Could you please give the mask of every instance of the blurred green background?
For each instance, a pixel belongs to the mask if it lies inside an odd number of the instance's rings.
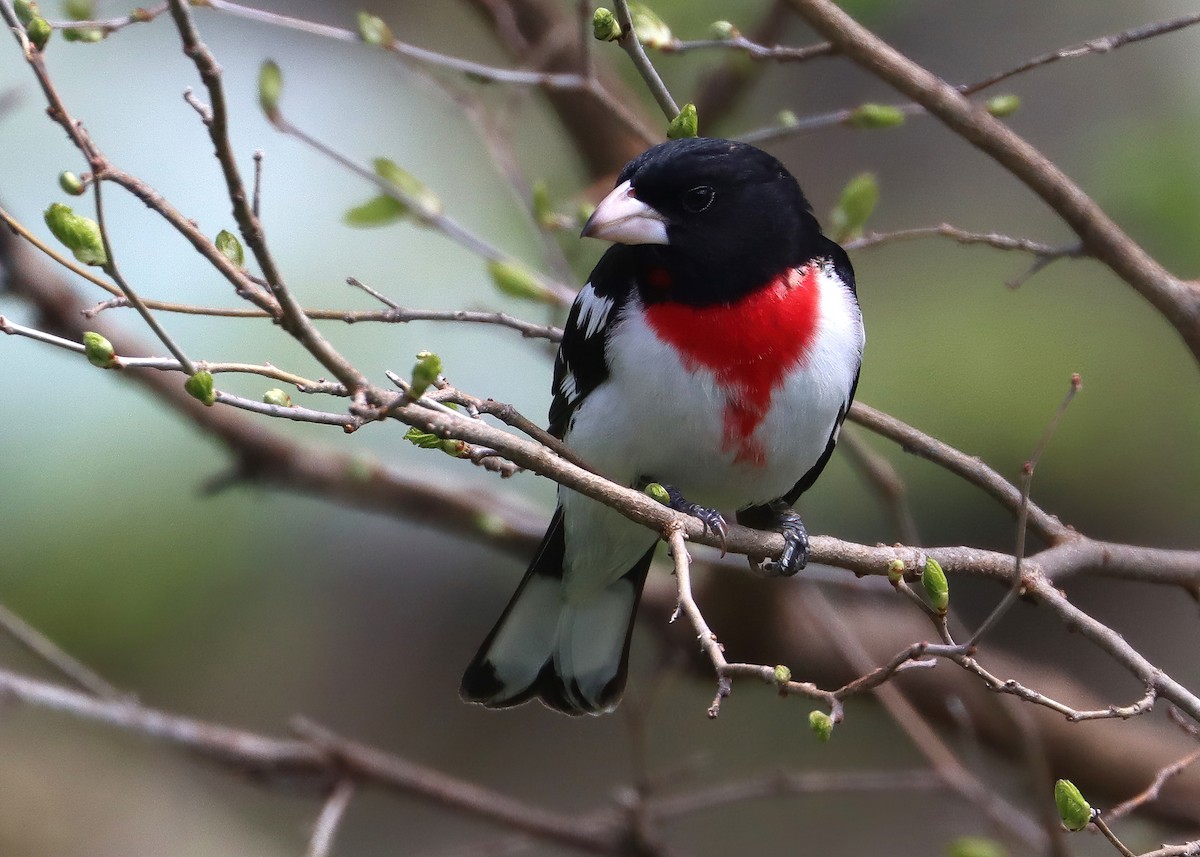
[[[229,463],[219,448],[137,390],[67,354],[17,337],[0,340],[0,600],[146,704],[278,734],[296,713],[427,764],[566,811],[599,806],[643,767],[663,772],[700,760],[699,783],[784,765],[864,768],[917,761],[886,717],[860,702],[832,744],[818,747],[802,724],[804,710],[747,686],[713,724],[708,722],[709,683],[635,669],[629,714],[573,722],[533,706],[499,715],[459,704],[457,679],[523,570],[520,561],[395,520],[245,486],[203,498],[199,489]],[[930,239],[865,250],[854,257],[870,337],[859,397],[1016,476],[1075,371],[1085,382],[1037,472],[1034,498],[1069,523],[1097,538],[1196,548],[1200,505],[1200,390],[1195,363],[1170,327],[1129,288],[1092,261],[1059,261],[1014,292],[1003,285],[1029,264],[1024,256]],[[341,224],[343,212],[373,194],[365,183],[270,128],[256,107],[256,71],[266,57],[282,65],[288,117],[361,162],[386,155],[428,182],[454,217],[537,268],[544,266],[542,243],[463,112],[430,80],[376,51],[197,10],[200,31],[226,71],[234,148],[247,172],[255,148],[266,152],[263,215],[275,256],[306,305],[375,308],[343,281],[352,275],[413,307],[502,309],[537,321],[557,321],[555,312],[497,295],[478,259],[439,235],[408,225],[357,231]],[[258,787],[156,745],[15,704],[0,711],[0,853],[29,856],[302,854],[316,806],[312,799]],[[1105,54],[1055,64],[999,87],[1023,98],[1010,123],[1065,169],[1168,268],[1190,277],[1200,269],[1199,28]],[[181,93],[199,83],[166,17],[92,45],[51,43],[47,62],[62,95],[112,161],[149,182],[209,234],[234,226],[207,138]],[[844,182],[864,169],[877,173],[883,194],[871,227],[882,230],[941,223],[1065,244],[1072,237],[1035,197],[933,120],[919,117],[892,131],[829,128],[771,143],[826,218]],[[1193,9],[1187,2],[859,2],[847,5],[895,45],[953,82],[968,82],[1059,47]],[[408,368],[417,350],[438,351],[454,384],[540,418],[549,403],[547,350],[508,331],[439,324],[324,326],[322,330],[373,379]],[[890,830],[889,854],[930,854],[975,822],[883,809],[869,826],[837,823],[845,800],[833,797],[739,805],[735,825],[694,818],[670,832],[695,853],[722,854],[752,842],[767,852],[802,831],[812,852],[859,853]],[[56,174],[86,167],[46,112],[13,41],[0,48],[0,90],[16,86],[22,100],[0,120],[0,202],[42,235],[41,210],[62,198]],[[232,304],[228,286],[139,202],[114,190],[107,197],[116,253],[126,276],[144,295],[183,302]],[[711,134],[736,135],[769,123],[783,107],[802,115],[895,97],[881,84],[839,59],[770,67],[749,99]],[[491,836],[485,826],[418,804],[368,792],[353,802],[336,853],[366,855],[440,853]],[[1011,548],[1013,523],[994,503],[930,466],[876,442],[906,477],[924,541]],[[409,473],[459,488],[515,492],[549,517],[554,487],[528,474],[500,485],[494,476],[403,442],[398,424],[356,432],[272,423],[274,429],[385,460]],[[542,97],[481,86],[476,93],[511,125],[526,175],[546,180],[555,199],[576,200],[588,179]],[[1195,626],[1147,628],[1180,595],[1089,583],[1081,601],[1154,650],[1181,680],[1197,680]],[[266,362],[318,375],[306,356],[269,323],[174,316],[165,320],[189,354],[202,359]],[[484,19],[465,2],[375,4],[405,41],[497,64],[508,63]],[[803,505],[810,530],[870,543],[897,539],[870,493],[840,456]],[[682,38],[700,38],[715,17],[749,27],[766,4],[659,0],[653,5]],[[655,57],[676,96],[686,101],[721,53]],[[262,7],[352,28],[354,6],[308,0]],[[601,250],[564,235],[560,243],[580,283]],[[645,98],[618,48],[597,44],[595,54]],[[43,669],[1,638],[0,663],[33,672]],[[223,376],[221,386],[256,397],[272,383]],[[26,323],[26,308],[0,293],[0,313]],[[794,22],[783,41],[804,45],[812,38]],[[124,4],[100,1],[101,15],[124,14]],[[981,588],[982,606],[1000,593]]]

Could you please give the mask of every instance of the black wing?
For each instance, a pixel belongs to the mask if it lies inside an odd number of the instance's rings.
[[[552,389],[553,397],[549,411],[549,432],[560,439],[565,436],[572,415],[580,403],[610,375],[605,350],[609,330],[623,309],[633,286],[633,276],[627,247],[619,245],[609,249],[594,268],[588,283],[579,293],[571,307],[555,362]]]

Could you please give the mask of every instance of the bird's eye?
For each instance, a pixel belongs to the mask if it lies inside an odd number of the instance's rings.
[[[691,213],[700,213],[710,207],[715,198],[715,190],[709,186],[698,186],[689,190],[683,195],[682,202],[684,208]]]

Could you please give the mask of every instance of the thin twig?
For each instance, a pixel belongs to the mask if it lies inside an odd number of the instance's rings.
[[[23,647],[83,689],[97,697],[110,700],[125,700],[127,696],[93,670],[66,652],[50,639],[4,605],[0,604],[0,628]]]
[[[325,804],[315,824],[306,853],[306,857],[327,857],[331,853],[334,837],[348,807],[355,793],[355,785],[352,779],[342,779],[334,788]]]
[[[1200,760],[1200,750],[1196,750],[1159,770],[1150,785],[1141,792],[1105,812],[1105,818],[1112,820],[1118,820],[1135,811],[1146,804],[1157,799],[1164,785],[1171,779],[1177,776],[1198,760]]]
[[[622,30],[618,42],[629,56],[648,89],[669,122],[681,113],[679,107],[646,53],[634,28],[628,0],[615,0],[615,11],[617,22]]]

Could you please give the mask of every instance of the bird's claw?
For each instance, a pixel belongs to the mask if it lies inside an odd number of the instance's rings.
[[[799,514],[787,508],[778,510],[778,528],[784,538],[784,547],[778,560],[766,560],[761,567],[769,575],[792,576],[806,567],[810,553],[808,534]]]
[[[727,538],[729,527],[723,515],[717,510],[694,503],[686,499],[678,489],[671,485],[663,484],[667,492],[669,500],[668,506],[674,510],[690,515],[696,518],[702,523],[705,535],[711,532],[718,538],[722,558],[727,554]]]

